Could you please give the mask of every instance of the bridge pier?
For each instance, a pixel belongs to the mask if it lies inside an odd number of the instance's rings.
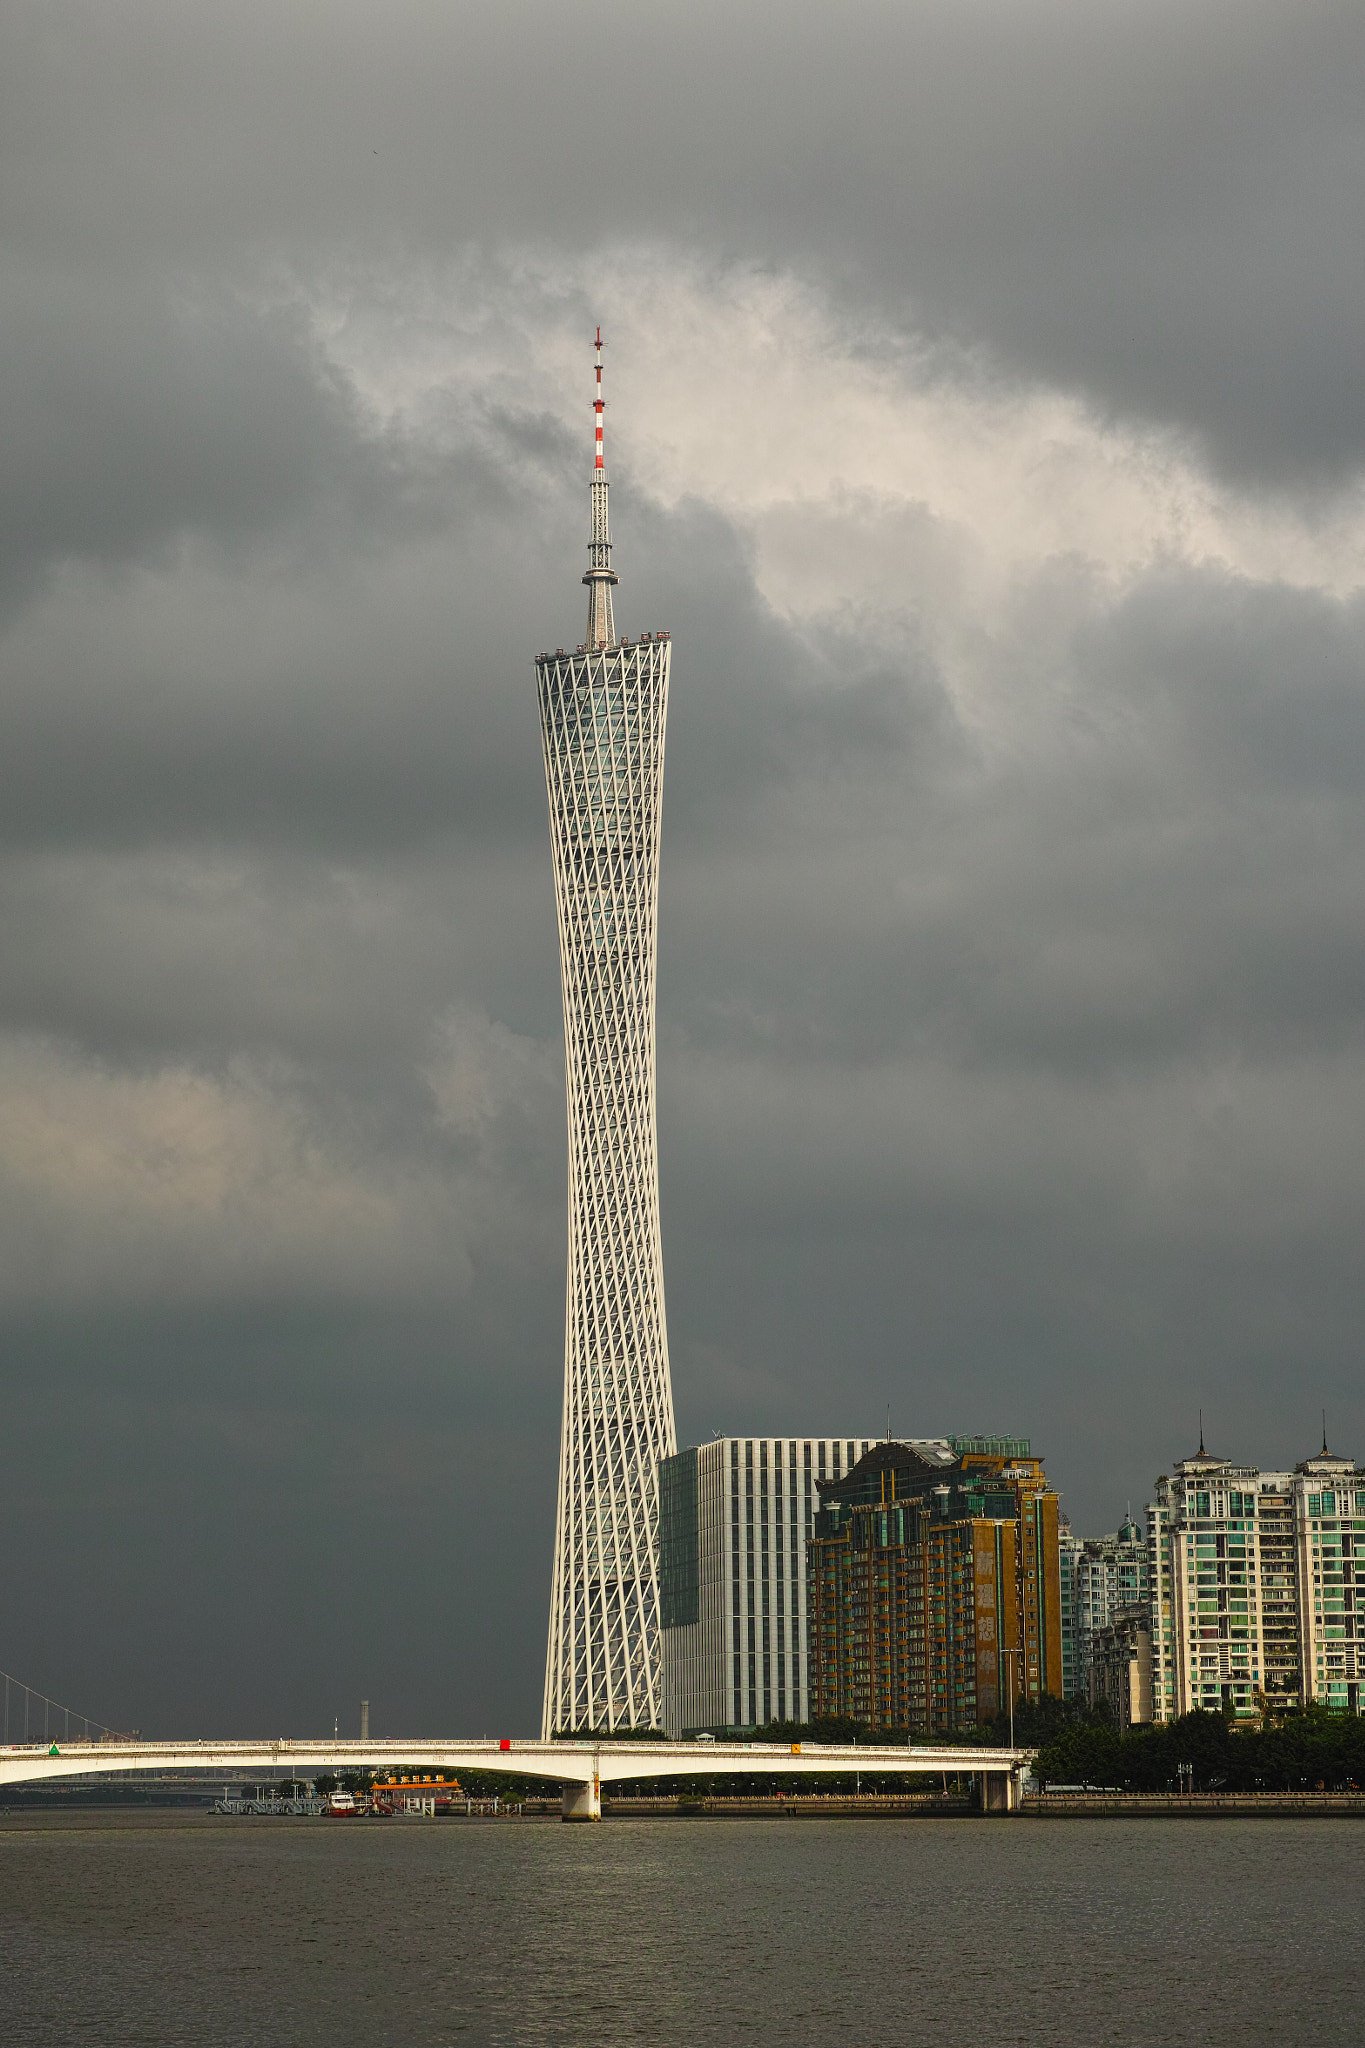
[[[600,1776],[595,1772],[590,1781],[564,1784],[562,1796],[562,1819],[566,1822],[601,1822]]]
[[[982,1775],[982,1813],[1010,1813],[1016,1811],[1018,1804],[1018,1782],[1014,1771],[984,1771]]]

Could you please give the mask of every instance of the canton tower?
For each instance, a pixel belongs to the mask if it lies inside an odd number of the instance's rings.
[[[667,1345],[659,1216],[655,1090],[655,1040],[658,873],[670,641],[666,632],[618,638],[614,627],[600,327],[596,341],[595,462],[592,475],[586,640],[572,653],[541,654],[536,662],[561,956],[568,1130],[568,1228],[564,1405],[542,1733],[660,1726],[656,1465],[676,1449]]]

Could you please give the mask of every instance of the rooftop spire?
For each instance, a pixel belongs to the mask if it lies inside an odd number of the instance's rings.
[[[589,588],[589,610],[586,643],[590,653],[615,643],[611,588],[619,580],[611,570],[608,512],[608,486],[604,459],[602,373],[602,341],[600,326],[596,330],[595,389],[595,458],[591,484],[591,534],[589,547],[590,567],[582,580]]]

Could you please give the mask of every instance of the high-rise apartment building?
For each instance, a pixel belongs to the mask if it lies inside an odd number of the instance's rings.
[[[1066,1530],[1060,1540],[1063,1682],[1064,1697],[1098,1698],[1094,1675],[1094,1646],[1098,1633],[1147,1600],[1149,1563],[1146,1539],[1138,1525],[1129,1516],[1113,1535],[1083,1540]]]
[[[1149,1569],[1153,1590],[1153,1718],[1167,1720],[1200,1707],[1219,1709],[1226,1703],[1243,1716],[1256,1712],[1256,1695],[1263,1691],[1261,1577],[1257,1505],[1263,1482],[1277,1496],[1287,1478],[1206,1454],[1202,1441],[1197,1454],[1177,1462],[1171,1475],[1158,1480],[1155,1498],[1148,1508]]]
[[[1153,1708],[1155,1719],[1168,1720],[1199,1707],[1252,1716],[1263,1698],[1270,1710],[1310,1702],[1359,1711],[1365,1674],[1358,1589],[1365,1572],[1365,1475],[1352,1460],[1323,1451],[1287,1472],[1269,1472],[1207,1454],[1201,1441],[1199,1451],[1159,1479],[1148,1513],[1149,1574],[1151,1579]]]
[[[1073,1533],[1064,1510],[1059,1513],[1059,1600],[1062,1666],[1062,1696],[1069,1701],[1083,1693],[1084,1687],[1081,1675],[1080,1641],[1076,1625],[1076,1562],[1083,1550],[1084,1540]]]
[[[568,1128],[568,1226],[564,1406],[542,1731],[653,1727],[660,1719],[656,1542],[658,1461],[675,1451],[659,1221],[655,1087],[656,938],[662,786],[671,646],[667,633],[618,638],[614,622],[599,329],[597,347],[587,633],[575,650],[541,654],[536,661],[561,959]]]
[[[1261,1689],[1271,1710],[1281,1710],[1300,1703],[1303,1695],[1299,1633],[1298,1550],[1294,1493],[1291,1475],[1258,1474],[1256,1507],[1257,1571]]]
[[[725,1438],[675,1454],[659,1466],[663,1724],[671,1734],[751,1728],[774,1721],[809,1719],[807,1542],[813,1530],[821,1482],[839,1477],[868,1452],[870,1439]]]
[[[1151,1615],[1146,1603],[1125,1607],[1095,1630],[1090,1647],[1087,1694],[1092,1705],[1101,1703],[1107,1706],[1120,1734],[1153,1721]]]
[[[1292,1477],[1298,1545],[1300,1636],[1304,1699],[1327,1707],[1360,1712],[1365,1701],[1365,1474],[1354,1461],[1328,1453],[1325,1440],[1321,1453],[1298,1464]]]
[[[808,1562],[812,1713],[851,1716],[875,1728],[948,1732],[975,1728],[1017,1699],[1060,1694],[1062,1683],[1058,1502],[1026,1440],[954,1438],[942,1446],[878,1443],[843,1479],[824,1484]]]

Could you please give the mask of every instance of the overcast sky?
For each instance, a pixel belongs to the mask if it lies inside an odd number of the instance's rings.
[[[1028,1433],[1081,1534],[1107,1531],[1194,1442],[1273,1467],[1313,1450],[1325,1405],[1333,1447],[1364,1454],[1365,1032],[1365,264],[1365,16],[1354,0],[946,0],[808,7],[106,0],[9,0],[0,44],[0,1340],[1,1666],[108,1721],[168,1735],[355,1729],[364,1695],[377,1733],[531,1732],[540,1716],[562,1366],[565,1142],[557,951],[532,657],[583,632],[593,327],[604,327],[619,625],[675,635],[661,887],[659,1079],[664,1250],[678,1435],[902,1432]]]

